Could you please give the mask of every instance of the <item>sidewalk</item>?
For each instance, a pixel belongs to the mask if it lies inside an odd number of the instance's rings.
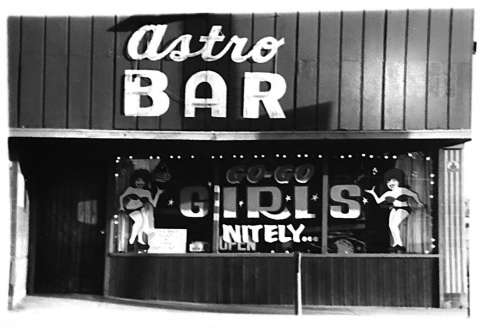
[[[284,325],[290,326],[308,322],[345,322],[348,326],[355,321],[355,325],[362,322],[379,323],[385,320],[388,326],[393,324],[411,320],[426,320],[431,324],[432,320],[444,323],[451,321],[458,326],[465,326],[470,320],[465,309],[446,309],[382,307],[336,307],[328,306],[316,307],[304,306],[303,311],[303,317],[295,316],[293,306],[227,305],[165,302],[154,304],[149,304],[120,300],[112,300],[98,297],[79,295],[55,296],[28,296],[18,308],[9,312],[2,318],[8,325],[0,325],[4,327],[32,327],[32,325],[44,324],[49,327],[55,326],[70,327],[78,325],[84,327],[90,324],[99,325],[110,327],[117,324],[121,327],[125,327],[130,322],[137,328],[156,326],[161,323],[163,328],[165,322],[187,323],[189,327],[198,327],[207,323],[206,327],[226,327],[225,322],[230,327],[239,325],[243,327],[251,326],[252,318],[256,324],[267,319],[269,327],[274,322],[276,327]],[[385,321],[381,326],[385,327]],[[391,317],[395,318],[393,323]]]

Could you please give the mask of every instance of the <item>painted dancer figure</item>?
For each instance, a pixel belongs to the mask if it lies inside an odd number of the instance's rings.
[[[130,245],[134,243],[136,238],[140,244],[146,244],[144,240],[144,233],[147,237],[154,229],[154,207],[156,207],[159,197],[163,190],[157,188],[154,196],[152,198],[152,192],[149,188],[150,180],[150,173],[146,170],[140,169],[135,171],[134,171],[130,179],[130,186],[121,194],[119,201],[121,209],[127,213],[134,222],[129,240]]]
[[[403,244],[400,232],[400,224],[409,216],[412,211],[412,209],[408,202],[409,198],[411,198],[418,204],[419,208],[424,206],[417,194],[406,187],[404,183],[404,174],[402,170],[394,168],[385,173],[384,178],[386,185],[390,189],[380,196],[378,196],[373,188],[365,191],[373,196],[377,204],[385,202],[389,205],[390,210],[389,215],[389,228],[392,236],[393,242],[391,249],[392,252],[401,253],[405,253],[406,249]]]

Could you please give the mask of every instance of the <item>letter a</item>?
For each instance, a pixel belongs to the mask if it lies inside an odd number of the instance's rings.
[[[211,108],[211,117],[226,117],[226,99],[227,89],[226,84],[222,77],[217,73],[213,71],[201,71],[192,75],[187,82],[185,88],[185,117],[195,117],[195,108]],[[196,90],[199,84],[204,83],[205,82],[210,85],[212,97],[210,98],[196,98]]]

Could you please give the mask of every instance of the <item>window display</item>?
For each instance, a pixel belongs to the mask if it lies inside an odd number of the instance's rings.
[[[378,253],[431,253],[435,251],[435,243],[432,213],[435,207],[436,184],[432,156],[421,152],[410,152],[403,154],[374,154],[360,153],[331,156],[329,163],[329,182],[330,186],[342,186],[343,191],[338,192],[332,187],[330,204],[339,210],[329,212],[328,236],[329,242],[328,251],[332,253],[355,253],[359,252]],[[342,194],[346,199],[340,200]]]
[[[111,225],[110,252],[161,253],[211,252],[247,252],[288,253],[292,252],[349,254],[360,253],[436,253],[436,180],[434,156],[425,152],[383,153],[353,152],[349,153],[235,153],[217,154],[152,156],[148,159],[117,158],[115,163],[116,209]]]
[[[232,158],[221,163],[222,208],[221,212],[220,247],[220,252],[292,252],[297,251],[317,253],[321,253],[322,201],[322,158],[317,155],[301,154],[296,155],[288,154],[256,154],[243,158]]]
[[[212,232],[212,195],[213,189],[211,168],[203,161],[192,158],[186,160],[176,157],[159,157],[150,159],[116,158],[117,171],[115,177],[118,211],[113,220],[111,248],[117,252],[182,253],[189,251],[207,251],[211,248]]]

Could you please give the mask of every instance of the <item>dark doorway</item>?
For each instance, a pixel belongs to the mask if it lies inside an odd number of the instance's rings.
[[[30,185],[32,204],[31,212],[29,289],[29,293],[70,293],[103,294],[104,265],[105,253],[105,217],[106,183],[107,178],[105,167],[101,162],[89,160],[66,160],[57,156],[56,159],[46,158],[38,166],[33,169]]]

